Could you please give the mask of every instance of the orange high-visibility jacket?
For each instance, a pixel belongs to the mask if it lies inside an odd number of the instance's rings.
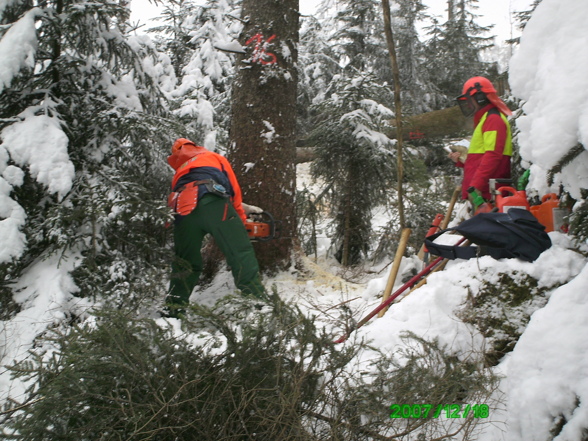
[[[181,187],[193,181],[211,179],[224,187],[229,195],[231,202],[242,221],[246,222],[246,216],[242,206],[242,192],[234,172],[230,164],[226,158],[219,154],[212,152],[201,146],[198,146],[186,139],[177,140],[171,154],[168,158],[168,162],[176,171],[171,184],[172,191],[176,191]],[[207,191],[205,186],[201,185],[199,189],[199,198],[203,196]]]

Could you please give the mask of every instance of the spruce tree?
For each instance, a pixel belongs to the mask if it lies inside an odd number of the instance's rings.
[[[374,78],[357,72],[349,67],[345,74],[338,77],[330,84],[329,98],[317,105],[316,112],[321,114],[321,119],[315,126],[310,138],[311,143],[317,146],[317,158],[312,165],[313,176],[319,177],[331,187],[334,231],[332,239],[335,245],[335,254],[339,261],[346,265],[356,264],[363,258],[367,257],[371,240],[372,222],[372,210],[384,202],[394,177],[394,164],[393,141],[385,135],[390,126],[390,121],[393,117],[393,112],[383,104],[390,99],[391,91],[383,86],[378,86]]]
[[[396,0],[397,6],[392,12],[393,19],[394,34],[396,41],[402,98],[403,113],[408,115],[424,113],[438,108],[443,100],[441,93],[430,79],[427,67],[429,61],[424,55],[425,47],[421,41],[417,26],[427,18],[426,7],[421,0]]]
[[[383,33],[383,21],[380,8],[380,2],[375,0],[343,0],[337,4],[340,8],[334,19],[334,31],[330,38],[331,44],[338,55],[341,64],[350,66],[362,72],[369,72],[381,82],[391,81],[392,76],[389,64],[382,61],[387,59],[387,51]]]
[[[49,0],[34,8],[30,1],[16,1],[0,12],[3,25],[0,48],[22,58],[18,64],[10,60],[13,75],[6,81],[0,99],[0,167],[11,171],[10,186],[1,178],[2,197],[13,209],[2,222],[2,227],[11,226],[20,239],[12,253],[4,257],[1,278],[6,281],[16,280],[31,262],[56,252],[64,259],[75,255],[79,262],[74,276],[81,296],[113,295],[122,302],[131,302],[156,291],[163,274],[167,269],[165,257],[167,208],[164,203],[169,178],[165,155],[179,126],[170,119],[165,105],[164,86],[175,79],[172,66],[161,57],[147,38],[131,36],[128,26],[129,10],[124,2],[57,0]],[[11,32],[17,32],[19,40],[12,39]],[[15,41],[23,42],[23,49],[15,45]]]
[[[478,17],[474,12],[477,8],[478,0],[449,0],[448,5],[448,19],[443,25],[436,21],[428,29],[430,40],[427,44],[426,58],[429,62],[428,66],[430,77],[439,90],[448,97],[448,102],[460,92],[460,88],[467,79],[473,76],[485,75],[490,65],[480,59],[480,52],[491,46],[491,37],[483,36],[490,31],[491,27],[484,27],[475,22]]]
[[[372,0],[338,2],[335,11],[328,0],[322,3],[318,16],[307,19],[308,24],[303,34],[304,54],[301,61],[307,76],[302,78],[311,84],[309,93],[312,93],[312,87],[318,78],[317,92],[311,99],[318,100],[324,97],[325,87],[319,87],[324,83],[325,74],[349,65],[361,71],[370,72],[380,84],[393,84],[393,79],[384,32],[384,27],[380,2]],[[424,50],[417,27],[426,17],[426,7],[421,0],[397,0],[392,3],[392,17],[396,45],[398,49],[398,63],[401,74],[402,101],[408,113],[421,113],[439,107],[440,93],[428,77],[427,61],[424,57]]]
[[[208,0],[204,5],[197,5],[193,2],[182,0],[174,0],[162,11],[164,24],[153,30],[161,35],[159,42],[161,49],[171,56],[179,83],[172,93],[174,111],[191,130],[201,135],[195,141],[212,150],[226,150],[228,139],[228,129],[230,117],[230,85],[234,75],[235,55],[223,50],[231,43],[235,43],[242,27],[241,22],[235,18],[240,15],[239,9],[234,0]]]
[[[300,39],[299,77],[298,98],[298,123],[300,136],[304,139],[312,128],[314,114],[311,111],[312,105],[320,102],[325,98],[328,87],[334,76],[341,72],[338,57],[333,47],[329,44],[327,36],[327,28],[324,21],[314,17],[304,17],[301,24]]]
[[[256,246],[257,257],[261,268],[271,271],[288,268],[291,264],[296,229],[295,208],[296,174],[295,166],[296,144],[296,107],[298,76],[297,72],[299,19],[298,2],[294,0],[278,2],[271,0],[243,0],[242,15],[248,18],[238,39],[248,50],[237,57],[235,79],[232,85],[231,132],[231,142],[229,156],[242,187],[244,201],[262,208],[281,221],[281,239]]]

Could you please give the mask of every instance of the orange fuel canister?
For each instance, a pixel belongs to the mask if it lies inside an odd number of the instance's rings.
[[[516,208],[523,209],[529,211],[530,207],[526,194],[524,190],[517,190],[512,187],[505,186],[499,188],[496,195],[495,200],[496,206],[501,213],[505,213],[512,208]],[[508,193],[508,196],[504,196],[505,193]]]
[[[537,205],[530,208],[531,212],[545,228],[545,232],[551,232],[556,230],[561,231],[565,230],[562,227],[564,223],[561,214],[562,210],[559,209],[560,201],[556,193],[550,193],[542,197],[540,205]]]

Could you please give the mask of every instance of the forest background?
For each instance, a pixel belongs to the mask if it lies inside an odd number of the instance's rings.
[[[236,437],[259,431],[271,439],[326,437],[382,437],[389,433],[441,433],[444,427],[392,427],[364,419],[368,406],[397,397],[433,396],[438,402],[491,397],[496,378],[476,361],[456,359],[436,343],[416,338],[402,361],[384,357],[368,383],[382,384],[377,393],[350,373],[363,343],[337,350],[324,330],[294,308],[284,306],[276,295],[274,313],[250,319],[247,302],[223,295],[233,293],[232,286],[215,284],[215,276],[225,268],[212,258],[201,289],[214,289],[219,302],[212,311],[195,303],[194,315],[183,324],[154,322],[165,295],[172,252],[166,199],[171,172],[165,160],[174,139],[182,135],[230,157],[245,185],[245,201],[270,210],[286,223],[282,240],[256,246],[266,275],[306,273],[307,258],[325,254],[339,262],[340,275],[350,281],[391,260],[401,233],[395,189],[400,181],[406,188],[405,205],[414,234],[408,250],[416,253],[434,215],[444,211],[459,175],[446,159],[447,138],[470,133],[453,104],[465,79],[477,74],[491,78],[518,117],[520,101],[510,97],[507,75],[491,52],[492,32],[476,17],[477,0],[449,0],[447,16],[429,17],[422,1],[404,0],[392,3],[393,27],[399,63],[402,106],[406,124],[403,179],[398,179],[393,83],[379,2],[368,0],[327,3],[314,16],[302,17],[294,35],[270,41],[271,34],[260,34],[262,64],[245,36],[241,10],[252,3],[214,0],[199,5],[186,1],[163,2],[161,25],[149,36],[129,23],[130,11],[127,2],[54,0],[34,5],[28,1],[0,1],[0,126],[1,270],[0,299],[5,342],[3,360],[13,361],[11,383],[3,376],[6,432],[30,438],[58,433],[77,439],[90,433],[108,438],[109,431],[125,437],[167,436],[169,440],[195,428],[189,416],[202,411],[200,439],[219,439],[214,431],[224,430]],[[256,118],[258,144],[265,150],[287,138],[292,147],[311,148],[310,179],[295,189],[295,149],[252,160],[235,148],[240,133],[230,128],[239,113],[233,111],[236,75],[256,70],[261,85],[280,79],[295,90],[295,136],[284,137],[272,119]],[[584,189],[572,187],[561,196],[570,205],[580,201],[570,219],[575,235],[586,239]],[[554,160],[544,182],[534,186],[538,193],[559,182],[558,174],[584,150],[577,147]],[[19,347],[13,319],[38,313],[26,334],[35,337]],[[253,96],[250,108],[268,108],[281,89]],[[34,303],[54,286],[36,287],[37,281],[55,280],[58,288],[46,305]],[[418,390],[408,388],[419,368],[434,387]],[[334,329],[353,324],[353,317],[343,304]],[[518,26],[523,27],[540,1],[513,16]],[[409,389],[390,391],[385,385],[393,377]],[[276,244],[288,244],[279,259],[268,258]],[[291,14],[295,2],[269,2]],[[515,178],[528,165],[515,158]],[[66,406],[52,406],[65,395],[72,399]],[[272,159],[275,167],[257,167],[260,161]],[[270,168],[278,172],[270,180],[262,172]],[[213,401],[197,402],[201,390]],[[442,122],[434,137],[432,120]],[[496,361],[504,347],[487,357]],[[278,415],[268,409],[289,409]],[[434,366],[447,367],[441,376]]]

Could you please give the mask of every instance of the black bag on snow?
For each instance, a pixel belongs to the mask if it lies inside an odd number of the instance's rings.
[[[425,238],[425,244],[430,253],[450,259],[468,259],[480,256],[488,255],[496,259],[507,258],[516,258],[533,263],[542,252],[551,247],[551,241],[542,224],[527,210],[513,208],[504,213],[480,213],[452,228],[447,229]],[[463,247],[448,245],[437,244],[433,241],[448,231],[456,231],[478,246],[467,246]]]

